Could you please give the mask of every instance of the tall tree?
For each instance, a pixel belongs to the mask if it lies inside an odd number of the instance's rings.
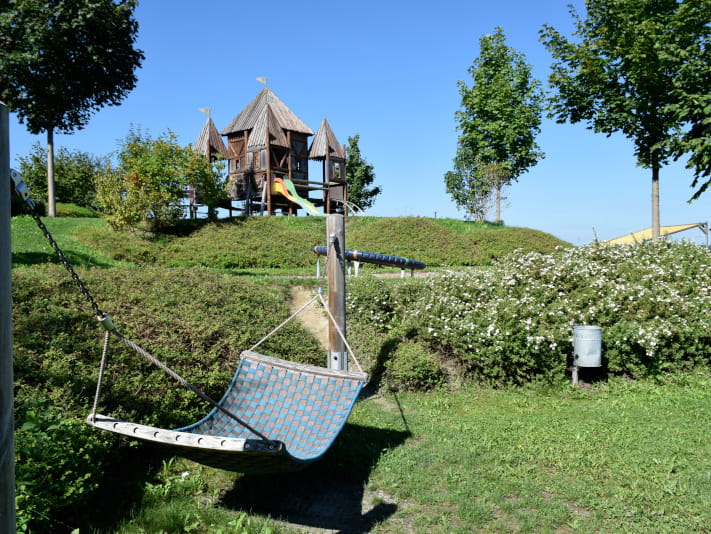
[[[708,59],[708,41],[711,4],[708,0],[586,0],[587,15],[583,21],[572,6],[570,11],[575,23],[574,40],[567,39],[549,25],[541,29],[541,39],[555,59],[549,80],[556,93],[551,96],[551,115],[559,122],[585,122],[591,130],[608,135],[620,132],[633,142],[638,165],[652,171],[652,219],[653,239],[659,239],[659,183],[660,169],[669,162],[670,157],[691,150],[691,145],[683,143],[685,137],[684,128],[691,126],[693,117],[683,114],[690,109],[684,102],[687,95],[683,84],[700,75],[708,91],[711,68],[708,63],[694,62],[693,75],[679,76],[689,69],[687,51],[706,47]],[[702,123],[708,116],[708,108],[703,118],[697,116]]]
[[[360,136],[357,134],[348,138],[347,160],[346,158],[347,186],[347,191],[348,201],[353,203],[363,210],[372,207],[377,196],[381,194],[382,190],[380,186],[370,187],[375,179],[374,169],[362,155],[358,144]]]
[[[118,105],[135,86],[137,80],[135,72],[144,58],[142,51],[135,48],[138,25],[133,15],[137,0],[14,0],[0,3],[0,97],[27,127],[31,134],[47,132],[48,172],[48,215],[55,216],[53,135],[55,131],[69,133],[86,125],[92,113],[106,105]]]
[[[482,170],[481,164],[475,156],[471,155],[466,147],[459,147],[453,162],[453,170],[446,172],[444,177],[446,188],[457,206],[465,212],[467,217],[479,222],[484,222],[489,211],[493,192],[491,186]]]
[[[457,128],[460,132],[457,155],[462,164],[461,158],[473,158],[467,165],[475,172],[479,174],[477,182],[491,191],[497,190],[497,220],[500,220],[500,207],[501,189],[517,179],[544,156],[534,139],[539,134],[543,102],[543,94],[540,82],[532,77],[531,66],[527,64],[522,54],[507,46],[502,28],[497,27],[494,32],[480,39],[480,54],[469,69],[472,79],[471,88],[463,80],[457,83],[461,97],[461,109],[456,112]],[[452,195],[457,184],[451,181],[447,183],[447,191]]]

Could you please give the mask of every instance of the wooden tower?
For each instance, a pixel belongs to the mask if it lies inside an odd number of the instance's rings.
[[[295,212],[296,206],[280,195],[272,195],[274,177],[288,178],[295,184],[299,194],[308,195],[308,139],[314,133],[266,86],[232,121],[221,133],[227,137],[227,147],[229,194],[233,199],[245,201],[245,211],[249,213],[260,211],[272,215],[278,210],[290,214]]]
[[[324,117],[309,150],[309,159],[322,162],[322,172],[324,188],[323,193],[323,200],[326,213],[332,213],[341,208],[345,213],[345,201],[347,201],[346,172],[346,154],[345,147],[340,145],[329,124]]]
[[[193,147],[194,151],[204,156],[210,161],[219,158],[227,158],[227,149],[212,119],[208,117],[199,136]],[[189,202],[189,209],[191,218],[196,218],[198,207],[201,203],[200,192],[191,185],[188,189],[187,195]]]
[[[345,200],[345,162],[344,153],[327,123],[323,124],[309,150],[309,137],[314,135],[313,131],[280,100],[269,88],[265,87],[222,131],[222,135],[227,137],[228,193],[233,200],[244,203],[244,213],[265,213],[271,215],[278,212],[295,216],[302,205],[274,192],[274,179],[287,179],[293,183],[298,197],[328,213],[335,204],[330,199]],[[309,181],[309,158],[328,162],[322,181]],[[336,176],[335,172],[339,178],[332,180],[328,176]]]

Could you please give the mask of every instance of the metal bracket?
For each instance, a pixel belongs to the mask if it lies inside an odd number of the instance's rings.
[[[14,185],[15,191],[19,194],[23,201],[29,205],[34,211],[35,208],[35,204],[30,195],[29,187],[27,185],[19,172],[13,169],[10,169],[10,174]]]
[[[283,448],[283,443],[279,441],[272,441],[271,443],[263,440],[251,439],[245,439],[244,450],[251,452],[270,453],[276,453],[280,452]]]

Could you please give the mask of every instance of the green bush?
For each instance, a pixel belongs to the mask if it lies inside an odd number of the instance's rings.
[[[95,204],[96,194],[95,178],[97,174],[106,163],[106,160],[78,150],[71,151],[61,146],[54,160],[55,182],[55,198],[57,202],[70,203],[89,208]],[[34,143],[31,154],[20,159],[20,172],[30,189],[30,195],[37,202],[47,200],[47,150],[38,143]]]
[[[386,364],[387,371],[386,376],[387,387],[391,390],[398,391],[428,391],[446,384],[446,375],[438,360],[427,348],[416,342],[406,342],[399,345]]]
[[[16,503],[18,532],[52,531],[51,515],[61,510],[65,517],[82,515],[81,507],[86,504],[88,496],[97,488],[103,472],[103,465],[110,452],[106,438],[95,433],[82,421],[37,398],[16,402],[16,411],[23,422],[15,431],[16,467]]]
[[[349,330],[367,339],[365,332],[391,332],[369,352],[375,360],[382,362],[392,357],[393,347],[405,338],[427,344],[432,352],[465,365],[469,378],[495,384],[521,383],[533,380],[561,381],[572,364],[572,338],[574,324],[601,325],[603,336],[603,364],[607,372],[616,375],[639,377],[710,364],[711,357],[711,252],[690,243],[660,242],[621,247],[593,246],[575,249],[561,249],[551,254],[517,252],[503,260],[493,269],[454,273],[417,281],[362,280],[349,283],[349,321],[358,326]]]
[[[667,370],[707,364],[711,356],[711,318],[708,313],[711,297],[711,253],[691,243],[662,242],[621,247],[593,246],[567,250],[548,255],[533,253],[512,255],[495,269],[464,274],[451,274],[429,281],[417,311],[418,332],[435,349],[467,362],[472,375],[489,381],[518,383],[540,377],[550,380],[560,379],[571,362],[573,326],[577,324],[602,326],[604,365],[610,373],[639,377]]]
[[[114,168],[107,164],[97,178],[97,200],[109,225],[115,229],[140,229],[152,232],[162,232],[185,216],[184,201],[188,186],[193,186],[199,193],[203,203],[208,206],[210,217],[214,219],[216,207],[226,197],[220,166],[214,166],[203,156],[193,151],[191,147],[182,147],[177,144],[175,135],[170,131],[156,139],[152,139],[139,130],[131,130],[122,143],[118,155],[118,166]]]

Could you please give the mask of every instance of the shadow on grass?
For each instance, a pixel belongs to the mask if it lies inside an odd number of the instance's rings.
[[[228,508],[267,516],[297,525],[327,529],[349,534],[369,532],[376,524],[385,520],[394,514],[398,508],[397,504],[384,502],[379,498],[364,502],[364,495],[368,480],[381,455],[389,449],[399,446],[410,436],[410,432],[347,424],[329,452],[320,460],[303,471],[295,473],[266,475],[246,475],[238,478],[233,487],[222,499],[222,505]]]
[[[61,261],[55,252],[12,252],[12,267],[37,265],[50,263],[61,264]],[[95,257],[88,255],[63,251],[71,265],[74,267],[110,267],[114,264],[112,262],[99,260]]]

